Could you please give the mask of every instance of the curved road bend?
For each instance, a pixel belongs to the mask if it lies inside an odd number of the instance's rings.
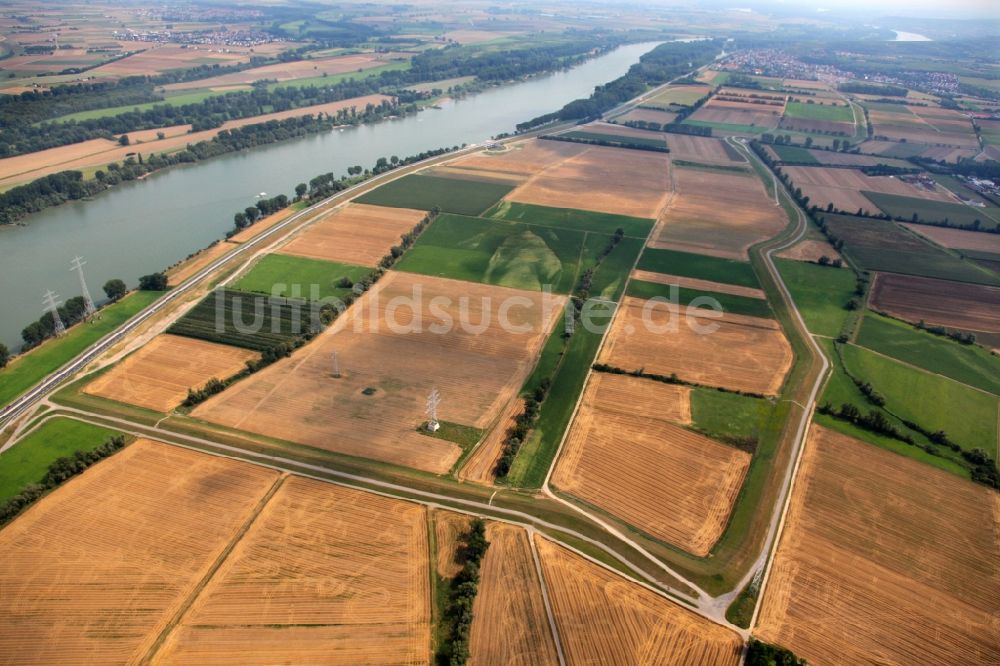
[[[0,409],[0,428],[19,416],[41,398],[46,396],[67,379],[168,305],[181,297],[222,266],[240,256],[248,253],[296,223],[305,215],[315,212],[315,208],[342,199],[348,199],[373,186],[387,182],[424,168],[439,161],[446,161],[463,154],[479,149],[479,144],[471,144],[465,148],[423,160],[376,176],[334,194],[293,215],[280,223],[241,244],[237,248],[209,264],[179,285],[171,289],[156,301],[87,349],[74,359],[44,379],[31,389]],[[519,140],[531,135],[520,135],[515,138]]]

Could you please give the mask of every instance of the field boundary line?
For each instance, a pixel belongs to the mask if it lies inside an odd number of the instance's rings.
[[[528,528],[527,535],[537,576],[539,580],[543,603],[545,608],[551,634],[554,641],[560,666],[566,666],[566,660],[559,631],[555,621],[554,612],[552,608],[547,586],[537,550],[535,539],[536,530],[532,528]]]
[[[221,552],[206,573],[193,588],[172,618],[164,627],[139,664],[149,664],[171,633],[180,625],[181,621],[224,563],[235,548],[242,540],[267,505],[288,478],[288,473],[279,474],[268,490],[258,502],[244,523]]]
[[[970,385],[956,379],[923,368],[878,351],[864,345],[853,342],[848,342],[847,344],[866,351],[919,372],[929,375],[939,377],[945,380],[953,382],[971,390],[996,398],[1000,401],[1000,396],[984,389]]]

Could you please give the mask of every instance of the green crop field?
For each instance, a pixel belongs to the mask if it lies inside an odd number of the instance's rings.
[[[854,274],[846,268],[838,269],[800,261],[779,258],[774,261],[791,294],[794,301],[801,313],[808,329],[813,334],[834,337],[839,335],[849,314],[844,305],[854,297],[855,279]]]
[[[51,464],[58,458],[71,455],[77,451],[88,451],[98,447],[119,432],[69,419],[58,418],[48,421],[8,450],[0,454],[0,502],[18,494],[27,485],[40,482]]]
[[[773,314],[767,301],[722,293],[705,291],[637,280],[630,280],[627,295],[643,299],[649,299],[657,297],[671,300],[676,294],[678,303],[685,306],[691,304],[696,298],[702,299],[695,307],[702,307],[707,306],[703,299],[712,299],[719,304],[724,312],[766,318],[772,318]]]
[[[626,237],[622,239],[610,254],[606,256],[593,274],[590,292],[591,298],[598,298],[618,302],[624,290],[626,281],[634,266],[637,258],[643,249],[645,243],[642,239]],[[594,245],[600,244],[599,252],[606,245],[607,239],[601,236],[589,234],[587,246],[591,251],[587,253],[586,258],[591,259],[597,256],[592,251]],[[592,265],[594,261],[588,261],[583,266],[584,270]]]
[[[314,316],[318,317],[318,312],[313,312],[308,302],[291,299],[278,298],[218,288],[188,312],[168,329],[169,333],[261,351],[271,348],[283,342],[291,340],[309,330]]]
[[[342,298],[351,292],[351,287],[337,287],[341,279],[346,278],[353,284],[370,273],[372,269],[326,261],[272,253],[266,255],[254,265],[252,269],[231,287],[236,290],[261,293],[268,295],[282,297],[303,298],[311,300]]]
[[[786,104],[785,117],[794,118],[851,123],[855,120],[849,106],[840,106],[828,104],[811,104],[799,102],[790,102]]]
[[[973,345],[964,345],[952,340],[917,329],[910,324],[874,314],[866,314],[857,340],[858,344],[901,361],[950,378],[968,385],[1000,396],[1000,359],[983,348]]]
[[[775,152],[781,161],[803,164],[820,164],[820,161],[807,149],[802,147],[785,145],[770,145],[769,148]]]
[[[354,71],[326,76],[318,76],[295,79],[273,83],[266,86],[270,90],[281,88],[316,86],[330,86],[351,79],[362,79],[376,76],[388,71],[404,71],[410,69],[412,63],[408,61],[392,62],[359,71]]]
[[[768,400],[702,387],[696,387],[691,390],[691,415],[694,426],[711,437],[724,440],[729,438],[758,437],[765,426],[774,408],[773,404]]]
[[[845,243],[844,251],[865,270],[890,272],[988,285],[1000,285],[1000,277],[984,269],[934,246],[892,221],[842,215],[822,214],[830,231]]]
[[[558,135],[564,139],[577,140],[581,142],[613,143],[624,148],[636,147],[643,148],[666,149],[667,143],[664,137],[660,136],[640,137],[625,135],[579,131],[571,131]]]
[[[978,219],[985,230],[997,227],[1000,211],[995,208],[978,208],[956,203],[942,202],[875,192],[863,191],[862,194],[888,215],[910,221],[915,212],[921,222],[942,222],[946,220],[952,223],[961,225],[972,224]]]
[[[569,425],[577,399],[581,392],[603,337],[603,332],[580,326],[569,340],[556,368],[548,395],[542,405],[538,419],[531,433],[519,452],[508,475],[508,482],[515,487],[536,488],[540,487],[554,458],[565,431]],[[613,312],[612,307],[600,302],[594,307],[598,310],[603,310],[610,316]],[[550,335],[557,337],[562,335],[564,320]]]
[[[81,121],[118,115],[135,111],[147,111],[158,105],[182,106],[188,104],[197,104],[209,98],[223,95],[226,91],[220,92],[205,90],[197,90],[195,91],[180,91],[165,95],[162,101],[152,102],[77,112],[56,118],[51,122]]]
[[[588,233],[579,231],[536,226],[520,223],[444,214],[438,217],[421,235],[414,245],[395,266],[396,270],[530,290],[541,290],[544,285],[552,285],[554,292],[567,293],[574,289]],[[606,245],[609,236],[601,236],[601,246]]]
[[[754,288],[759,288],[760,285],[750,263],[698,254],[661,249],[647,248],[640,258],[637,269],[670,275],[674,275]]]
[[[357,198],[356,202],[383,206],[430,210],[436,207],[445,212],[474,216],[482,213],[491,207],[512,190],[514,186],[505,184],[448,178],[418,174],[413,174],[390,182]]]
[[[534,225],[557,228],[562,228],[606,234],[613,234],[617,228],[622,228],[626,235],[645,239],[656,222],[650,219],[565,208],[556,208],[506,201],[500,201],[483,216],[492,218],[527,223]]]
[[[764,126],[738,124],[696,120],[686,120],[681,124],[703,127],[707,127],[713,129],[713,135],[740,134],[762,134],[766,132],[774,132],[772,128]]]
[[[886,408],[900,417],[914,422],[931,431],[944,430],[955,443],[965,449],[982,448],[995,458],[997,450],[997,422],[999,399],[995,396],[969,387],[948,378],[911,367],[854,345],[843,345],[845,365],[850,372],[861,380],[871,382],[875,389],[886,398]]]
[[[164,292],[135,291],[116,303],[108,305],[100,309],[97,317],[88,322],[82,322],[70,328],[66,335],[45,341],[42,345],[11,361],[7,367],[0,371],[0,406],[5,405],[22,393],[33,386],[129,319],[161,296]]]

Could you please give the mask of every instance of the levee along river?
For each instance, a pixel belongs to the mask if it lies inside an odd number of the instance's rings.
[[[372,166],[379,157],[394,155],[402,157],[440,147],[482,142],[501,132],[512,131],[517,123],[557,109],[570,100],[589,95],[593,88],[620,76],[642,55],[654,47],[656,42],[627,45],[568,70],[493,89],[403,118],[296,139],[153,174],[144,181],[125,184],[90,201],[72,203],[31,216],[25,226],[0,229],[0,340],[12,349],[20,348],[20,329],[43,314],[42,295],[51,288],[64,299],[80,294],[76,274],[69,271],[70,261],[79,254],[85,258],[88,289],[96,299],[106,279],[117,277],[134,286],[139,275],[163,269],[224,235],[231,226],[233,213],[253,203],[259,193],[291,195],[295,185],[322,173],[344,174],[350,165]]]

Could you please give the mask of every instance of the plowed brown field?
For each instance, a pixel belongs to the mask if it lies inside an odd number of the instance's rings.
[[[8,661],[24,664],[138,663],[237,533],[279,476],[272,470],[140,440],[57,489],[0,532],[0,654]]]
[[[663,212],[653,233],[651,246],[743,260],[747,258],[747,248],[780,232],[788,224],[783,212],[766,193],[762,183],[754,175],[740,175],[689,169],[675,169],[674,177],[677,194]]]
[[[221,424],[350,455],[366,457],[438,473],[447,473],[462,451],[450,442],[416,432],[425,417],[425,401],[432,388],[438,388],[442,398],[440,419],[484,429],[521,386],[565,299],[538,293],[431,277],[390,272],[329,329],[294,356],[275,363],[202,404],[195,411],[196,416]],[[518,297],[527,305],[509,309],[510,323],[527,331],[503,330],[497,313],[507,298]],[[331,354],[337,351],[342,377],[332,378]],[[440,330],[445,311],[455,324],[450,330]],[[464,316],[461,312],[460,298],[467,299]],[[415,294],[421,295],[415,308],[411,306]]]
[[[873,308],[913,322],[923,320],[928,323],[969,330],[991,333],[1000,332],[1000,288],[895,274],[878,274],[872,288],[871,302]]]
[[[646,533],[701,557],[707,554],[723,532],[750,461],[750,455],[680,427],[671,421],[690,422],[689,388],[620,375],[595,373],[590,379],[563,450],[557,462],[552,481],[560,489],[619,518]]]
[[[559,633],[568,664],[599,664],[603,666],[634,666],[638,664],[664,666],[737,666],[741,660],[742,641],[736,634],[697,615],[672,602],[536,535],[537,546]]]
[[[483,561],[480,586],[473,608],[473,621],[470,640],[470,664],[474,666],[541,666],[559,663],[543,601],[540,583],[527,534],[523,528],[492,522],[486,531],[490,546]]]
[[[955,202],[953,195],[944,188],[939,186],[932,190],[911,184],[897,178],[886,176],[868,176],[855,169],[815,167],[783,167],[796,187],[800,187],[804,195],[809,196],[811,203],[825,209],[830,202],[838,209],[853,213],[859,208],[875,212],[879,209],[861,193],[864,191],[877,192],[944,202]]]
[[[679,310],[633,297],[626,297],[616,316],[600,356],[600,362],[629,370],[644,368],[646,372],[667,375],[675,372],[683,379],[712,386],[772,395],[779,391],[792,360],[791,348],[774,320],[725,313],[721,318],[711,318],[701,310],[683,308]],[[718,326],[714,332],[701,334],[688,325],[688,316],[699,326]]]
[[[416,224],[426,216],[426,212],[402,208],[391,208],[353,203],[345,207],[336,209],[324,218],[310,225],[279,249],[281,253],[362,266],[375,266],[389,251],[391,247],[398,244],[402,235],[411,231]]]
[[[430,642],[430,602],[426,511],[422,506],[298,477],[288,477],[198,597],[156,656],[161,664],[240,664],[307,663],[340,664],[427,664]]]
[[[589,145],[584,152],[555,164],[534,176],[507,196],[508,200],[531,204],[563,208],[572,208],[650,218],[656,218],[671,190],[669,171],[669,159],[666,154],[660,153]]]
[[[246,362],[259,357],[257,352],[180,336],[161,334],[83,388],[84,393],[98,396],[163,412],[168,412],[179,406],[186,396],[189,388],[201,388],[210,378],[225,379],[244,369]]]
[[[815,425],[804,454],[785,529],[764,596],[756,634],[763,640],[780,643],[815,664],[1000,664],[1000,567],[1000,501],[996,492],[926,465]]]
[[[996,234],[979,232],[920,224],[903,224],[909,229],[945,247],[959,249],[967,249],[1000,254],[1000,235]]]

